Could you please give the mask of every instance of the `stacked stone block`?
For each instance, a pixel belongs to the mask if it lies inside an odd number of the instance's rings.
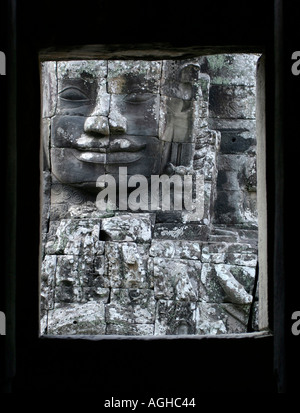
[[[155,237],[155,226],[151,214],[127,213],[105,218],[71,218],[53,222],[45,247],[45,254],[41,274],[42,300],[42,332],[49,334],[86,334],[159,335],[237,333],[247,331],[252,295],[254,286],[257,251],[251,244],[229,243],[223,242],[215,243],[193,240],[172,240]]]

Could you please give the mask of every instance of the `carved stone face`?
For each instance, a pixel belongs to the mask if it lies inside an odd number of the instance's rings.
[[[57,100],[55,114],[51,120],[51,166],[53,175],[61,182],[86,188],[95,188],[95,183],[98,177],[106,173],[118,177],[119,166],[126,166],[128,176],[138,174],[146,176],[162,173],[167,163],[187,165],[191,162],[191,144],[194,140],[197,127],[194,117],[201,106],[202,96],[198,75],[198,68],[193,65],[182,67],[174,62],[160,61],[115,61],[94,60],[84,61],[57,62]]]

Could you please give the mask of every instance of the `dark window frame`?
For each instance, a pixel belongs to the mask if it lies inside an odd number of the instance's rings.
[[[147,46],[150,37],[146,33],[153,21],[150,17],[140,20],[134,29],[132,25],[122,36],[108,31],[112,21],[106,23],[107,9],[113,6],[98,5],[93,12],[89,11],[90,20],[80,16],[81,30],[69,31],[57,23],[73,17],[78,24],[78,16],[74,10],[60,9],[53,4],[51,10],[44,10],[41,4],[37,9],[28,4],[18,5],[18,20],[16,24],[14,11],[8,13],[9,19],[14,22],[12,32],[18,34],[18,47],[16,51],[14,36],[9,46],[12,53],[7,53],[9,80],[12,93],[9,104],[10,116],[7,129],[10,136],[10,146],[7,150],[13,159],[18,158],[17,179],[7,180],[10,187],[9,201],[14,203],[17,192],[17,211],[8,211],[8,216],[16,216],[6,234],[6,239],[11,239],[17,248],[8,249],[8,263],[6,272],[7,302],[12,298],[6,313],[11,333],[8,337],[9,343],[7,377],[13,380],[13,391],[48,390],[52,384],[54,391],[82,390],[90,392],[100,390],[114,394],[130,391],[133,384],[137,392],[148,388],[149,394],[158,394],[164,388],[164,394],[181,391],[193,393],[217,390],[221,387],[215,383],[224,371],[231,371],[230,381],[224,382],[221,391],[247,391],[254,382],[256,391],[273,392],[277,384],[273,374],[273,337],[269,335],[261,337],[240,337],[236,340],[218,337],[204,337],[200,340],[190,337],[184,339],[164,340],[143,341],[133,340],[106,340],[101,342],[79,338],[64,340],[39,337],[38,303],[39,239],[39,148],[35,145],[39,135],[40,105],[39,70],[39,52],[52,47],[64,53],[71,50],[68,45],[77,43],[79,52],[83,44],[99,44],[99,39],[109,46],[112,53],[121,51],[127,41],[130,51],[137,49],[144,50],[150,58],[152,49],[158,50],[161,59],[169,49],[189,57],[197,50],[203,54],[243,52],[264,52],[266,57],[266,152],[268,235],[269,241],[274,239],[274,217],[282,212],[281,206],[274,205],[275,186],[281,192],[274,179],[273,170],[283,167],[278,159],[274,159],[274,77],[273,2],[269,1],[259,15],[254,4],[247,11],[247,17],[242,10],[237,25],[232,25],[235,6],[221,6],[212,25],[208,22],[215,12],[213,5],[206,5],[202,11],[202,36],[199,35],[198,20],[192,17],[192,22],[187,19],[185,24],[186,34],[174,23],[175,10],[170,10],[163,31],[159,29],[152,35],[151,44]],[[280,259],[280,252],[271,241],[268,245],[268,262],[269,298],[273,298],[273,277],[282,278],[273,268],[273,262]],[[152,377],[144,368],[145,354],[155,354],[157,364],[169,373],[167,383],[163,375],[153,383]],[[182,367],[178,369],[170,353],[175,351],[185,355],[187,368]],[[194,373],[193,365],[200,369],[200,358],[202,374],[196,380],[184,380],[186,371]],[[269,325],[273,327],[273,309],[276,316],[276,306],[269,302]],[[128,354],[131,360],[118,358],[118,362],[108,358],[116,354]],[[123,22],[122,9],[117,12],[114,22],[117,25]],[[280,371],[279,387],[284,388],[285,375]],[[6,176],[16,172],[14,161]],[[148,356],[147,368],[153,367],[153,358]],[[283,235],[280,228],[277,233],[277,246]],[[251,365],[250,371],[241,363],[241,358]],[[192,14],[183,12],[182,21]],[[274,349],[280,362],[283,356],[278,355],[278,347]],[[127,383],[126,368],[132,381]],[[140,28],[146,29],[139,38]],[[76,356],[81,362],[75,367]],[[178,374],[181,379],[181,388],[178,382]],[[117,366],[117,375],[112,373]],[[57,9],[61,18],[57,20]],[[282,137],[279,132],[277,143]],[[104,356],[100,360],[99,351]],[[125,43],[120,45],[120,38]]]
[[[249,334],[254,337],[259,337],[272,334],[269,322],[272,311],[272,301],[267,291],[268,281],[267,249],[268,245],[267,237],[263,237],[267,231],[267,210],[266,187],[266,141],[265,96],[265,55],[262,49],[255,48],[250,52],[250,48],[245,52],[241,49],[237,49],[237,53],[262,53],[256,70],[257,84],[256,88],[257,132],[257,161],[263,165],[258,169],[257,185],[258,187],[257,196],[259,219],[258,265],[257,267],[259,283],[259,295],[263,297],[264,302],[258,304],[261,314],[259,314],[259,331],[251,333],[233,334],[223,334],[222,337],[227,338],[243,337]],[[175,50],[168,46],[160,45],[161,50],[149,46],[143,45],[148,50],[132,49],[127,46],[110,45],[109,48],[105,45],[91,45],[89,46],[81,46],[79,50],[75,47],[70,47],[66,50],[62,49],[41,50],[39,53],[39,60],[40,64],[45,61],[84,60],[91,60],[95,59],[104,60],[145,60],[184,59],[186,52],[185,47]],[[109,338],[119,340],[172,340],[175,336],[123,336],[111,335]],[[73,339],[77,337],[83,339],[97,341],[106,340],[108,336],[102,335],[93,336],[67,335],[40,335],[40,339],[55,338]],[[189,58],[195,58],[207,55],[204,48],[196,49],[189,53]],[[213,48],[208,55],[219,54],[233,53],[231,48],[226,49],[222,48]],[[200,340],[207,335],[194,335],[193,338]],[[189,336],[179,338],[183,340],[190,338]],[[42,99],[42,84],[41,86],[41,101]],[[42,129],[40,135],[42,141]],[[42,187],[40,191],[42,199]],[[163,57],[161,57],[161,53],[164,53]],[[215,338],[211,335],[210,339]],[[41,160],[43,155],[41,152]],[[259,254],[260,250],[263,254]],[[40,241],[42,245],[42,238]]]

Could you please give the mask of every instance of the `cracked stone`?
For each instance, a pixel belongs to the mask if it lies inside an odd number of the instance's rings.
[[[130,325],[141,324],[154,324],[155,304],[154,294],[153,290],[145,289],[120,289],[112,288],[110,303],[106,305],[106,322],[110,324],[126,324]]]
[[[90,334],[92,335],[105,334],[106,325],[104,321],[105,311],[105,304],[101,302],[90,301],[86,303],[73,303],[65,307],[57,308],[48,312],[47,334],[66,335]]]
[[[180,302],[172,300],[159,300],[158,302],[155,323],[155,335],[180,335],[195,334],[196,303],[190,302]]]
[[[116,241],[124,241],[145,242],[150,241],[152,236],[152,224],[150,214],[142,213],[140,214],[126,214],[104,219],[102,221],[102,226],[101,231],[105,236],[107,240]]]
[[[154,294],[156,299],[168,299],[190,301],[197,301],[201,295],[201,285],[200,281],[201,267],[201,262],[194,260],[156,258],[153,259]]]
[[[211,335],[224,334],[243,333],[247,332],[247,327],[250,309],[250,305],[221,304],[205,303],[198,303],[196,315],[196,334],[213,334]]]
[[[201,248],[201,243],[196,241],[176,240],[158,240],[154,239],[151,244],[150,253],[149,251],[150,256],[155,257],[169,258],[180,259],[189,259],[200,260]]]
[[[148,288],[152,287],[152,282],[148,273],[148,268],[149,244],[138,244],[131,242],[106,242],[105,250],[106,264],[106,268],[105,273],[109,282],[111,287],[126,288]]]

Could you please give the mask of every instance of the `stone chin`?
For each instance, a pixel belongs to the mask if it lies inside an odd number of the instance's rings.
[[[70,147],[66,148],[60,147],[51,147],[51,160],[52,172],[58,181],[64,184],[75,186],[88,189],[95,189],[97,180],[100,175],[109,174],[116,177],[116,182],[118,185],[119,167],[128,167],[128,176],[139,174],[148,178],[152,175],[161,174],[165,163],[162,159],[164,148],[164,142],[153,136],[129,136],[125,139],[124,135],[121,137],[114,137],[106,148],[78,148]]]

